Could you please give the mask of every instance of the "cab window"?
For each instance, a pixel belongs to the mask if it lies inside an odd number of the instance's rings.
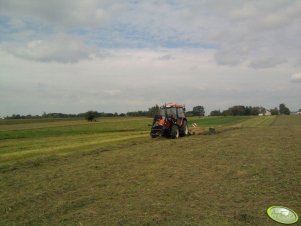
[[[167,116],[177,117],[176,116],[176,108],[167,108],[166,110]]]
[[[185,116],[184,112],[182,108],[178,108],[178,117],[185,117]]]

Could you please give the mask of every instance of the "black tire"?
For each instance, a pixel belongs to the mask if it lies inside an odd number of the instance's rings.
[[[188,135],[189,133],[187,122],[186,119],[183,123],[183,124],[180,131],[180,136],[183,137]]]
[[[172,125],[171,131],[171,135],[170,133],[172,139],[177,139],[179,136],[179,130],[177,125]]]

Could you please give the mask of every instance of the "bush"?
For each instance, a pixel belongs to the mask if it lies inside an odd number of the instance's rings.
[[[85,113],[85,119],[89,121],[95,121],[95,119],[97,116],[97,112],[95,111],[89,111]]]

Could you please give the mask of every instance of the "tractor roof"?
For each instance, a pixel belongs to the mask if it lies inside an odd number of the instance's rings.
[[[176,102],[170,102],[172,103],[168,103],[162,106],[161,108],[169,108],[173,107],[180,108],[184,108],[185,106],[185,105],[174,103]]]

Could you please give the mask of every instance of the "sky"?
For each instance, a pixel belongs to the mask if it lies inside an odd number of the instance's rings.
[[[123,112],[145,110],[152,106],[172,102],[184,103],[189,110],[198,105],[204,106],[207,114],[216,109],[224,110],[234,105],[262,106],[268,108],[278,107],[282,102],[292,110],[301,109],[301,0],[250,1],[240,0],[159,0],[75,0],[71,1],[63,0],[42,1],[38,0],[0,0],[0,115],[4,116],[14,114],[37,114],[57,112],[66,113],[78,113],[93,110],[100,112]]]

